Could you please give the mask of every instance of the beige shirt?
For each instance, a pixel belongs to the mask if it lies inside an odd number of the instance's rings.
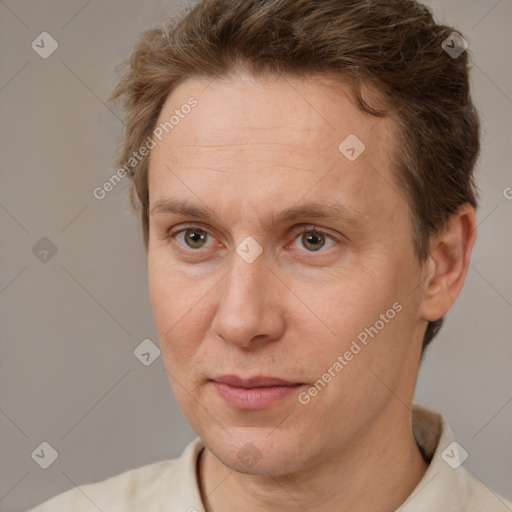
[[[205,512],[200,496],[196,472],[197,459],[204,445],[197,438],[186,447],[180,458],[161,461],[128,471],[100,482],[80,486],[64,492],[28,512],[136,512]],[[466,455],[454,444],[454,437],[443,416],[419,404],[413,404],[413,431],[418,445],[431,461],[427,471],[415,489],[397,512],[512,512],[512,502],[505,499],[473,477],[460,463]]]

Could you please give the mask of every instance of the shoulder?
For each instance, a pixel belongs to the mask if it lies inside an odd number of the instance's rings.
[[[484,510],[490,512],[512,512],[512,502],[497,493],[472,476],[468,471],[464,470],[466,474],[466,487],[465,491],[466,501],[460,509],[469,512],[479,512]]]
[[[461,512],[480,512],[484,510],[490,512],[512,512],[512,503],[485,485],[464,466],[469,454],[456,440],[444,416],[437,412],[421,404],[414,403],[412,413],[412,422],[414,435],[418,445],[425,456],[430,462],[426,473],[413,492],[399,510],[401,512],[423,512],[427,510],[445,510]]]
[[[179,458],[160,461],[129,470],[101,481],[77,486],[54,497],[29,511],[30,512],[62,512],[66,511],[81,512],[89,512],[101,510],[105,512],[131,512],[150,509],[155,510],[160,510],[159,505],[165,510],[172,510],[163,506],[169,507],[182,499],[194,506],[196,496],[198,492],[195,474],[195,464],[197,456],[203,446],[200,440],[196,439],[188,445]]]

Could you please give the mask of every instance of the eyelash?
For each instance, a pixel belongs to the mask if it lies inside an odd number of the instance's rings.
[[[289,245],[293,244],[299,236],[309,232],[322,235],[338,244],[343,242],[341,239],[320,229],[318,229],[313,225],[303,225],[293,230],[293,240]],[[175,242],[176,236],[187,231],[192,231],[196,229],[205,232],[207,236],[212,237],[212,234],[201,226],[194,224],[182,226],[179,230],[166,232],[165,239]],[[189,247],[187,248],[181,244],[177,243],[181,248],[188,252],[195,253],[199,253],[203,251],[200,249],[193,249]],[[321,248],[317,251],[304,251],[306,254],[311,255],[317,252],[321,253],[329,250]]]

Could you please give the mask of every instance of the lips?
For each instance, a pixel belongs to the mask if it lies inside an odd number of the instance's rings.
[[[235,375],[223,375],[212,379],[212,383],[220,397],[229,405],[234,408],[242,410],[258,410],[268,408],[283,400],[293,394],[303,384],[267,376],[257,376],[249,378],[242,378]]]
[[[298,383],[276,378],[263,376],[257,376],[246,379],[233,375],[224,375],[214,379],[212,379],[216,382],[236,387],[249,389],[250,388],[280,386],[296,386]]]

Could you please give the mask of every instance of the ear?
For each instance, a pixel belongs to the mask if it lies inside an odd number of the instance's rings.
[[[428,321],[434,321],[445,315],[453,304],[463,286],[469,268],[471,254],[477,235],[476,214],[474,209],[471,205],[466,203],[460,207],[456,213],[451,216],[442,233],[432,238],[430,245],[430,254],[429,259],[425,266],[425,279],[423,285],[423,296],[420,308],[420,317]]]

